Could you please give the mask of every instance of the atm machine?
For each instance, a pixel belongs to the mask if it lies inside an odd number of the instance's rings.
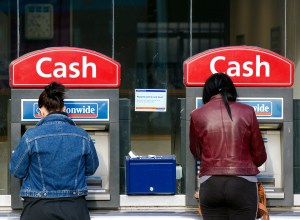
[[[254,107],[257,116],[265,145],[267,153],[267,161],[259,168],[260,172],[257,176],[259,181],[263,183],[267,197],[267,204],[270,206],[293,206],[293,97],[293,93],[291,88],[265,88],[257,89],[254,91],[248,88],[239,88],[238,93],[240,97],[238,101],[239,101]],[[269,110],[263,110],[264,107],[269,107]]]
[[[114,60],[100,53],[86,49],[69,47],[58,47],[34,51],[15,60],[10,65],[11,104],[11,150],[13,151],[17,145],[23,133],[29,128],[33,127],[40,119],[39,111],[37,103],[39,95],[43,91],[43,87],[53,81],[61,82],[67,88],[66,93],[65,105],[68,116],[74,120],[77,126],[81,127],[87,131],[93,139],[99,159],[99,167],[93,176],[87,177],[88,191],[87,199],[89,208],[93,209],[108,208],[116,209],[120,207],[119,184],[119,96],[120,74],[120,64]],[[11,201],[13,210],[22,208],[22,198],[18,197],[21,184],[20,180],[11,176]]]
[[[237,88],[238,97],[238,101],[253,107],[257,116],[267,153],[267,161],[259,168],[260,172],[257,176],[259,182],[263,182],[266,193],[268,206],[293,206],[293,91],[291,87],[293,83],[294,66],[291,61],[277,54],[262,48],[243,46],[234,46],[213,49],[196,55],[188,59],[184,63],[184,82],[186,86],[185,117],[186,161],[186,201],[187,205],[197,205],[193,194],[198,190],[197,175],[197,169],[201,166],[201,162],[195,161],[192,155],[189,151],[189,133],[190,113],[194,109],[202,106],[202,94],[205,81],[211,74],[218,72],[223,72],[229,75]],[[196,181],[187,181],[192,179]]]

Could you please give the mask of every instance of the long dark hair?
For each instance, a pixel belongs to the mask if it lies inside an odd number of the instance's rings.
[[[40,94],[38,102],[39,109],[40,108],[43,106],[50,112],[56,111],[60,111],[64,106],[65,88],[63,85],[56,82],[53,82],[48,85],[44,87],[44,91]]]
[[[232,119],[231,110],[228,101],[236,101],[237,95],[238,97],[237,92],[235,87],[231,79],[227,74],[223,73],[217,73],[213,74],[206,80],[203,91],[203,103],[205,104],[210,101],[211,97],[220,93],[222,97],[224,103],[226,107],[228,113],[232,121]]]

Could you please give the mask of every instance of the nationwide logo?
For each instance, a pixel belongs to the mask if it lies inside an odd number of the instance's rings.
[[[85,103],[68,103],[66,106],[66,112],[70,118],[76,119],[77,118],[96,118],[98,117],[98,113],[97,108],[98,110],[98,104],[96,103],[91,103],[87,102]],[[37,119],[41,118],[40,111],[38,107],[38,103],[34,103],[33,107],[34,109],[34,118],[38,118]]]
[[[109,121],[109,99],[65,99],[64,102],[66,108],[66,112],[70,118],[71,118],[75,121]],[[38,99],[21,99],[21,121],[39,121],[41,118],[40,109],[38,106]]]
[[[67,107],[66,105],[66,112],[70,118],[96,118],[98,117],[98,113],[97,108],[98,110],[98,104],[96,103],[91,103],[85,102],[87,103],[69,103]]]
[[[255,111],[256,116],[268,117],[272,116],[272,102],[268,101],[250,101],[244,102],[246,101],[240,101],[243,103],[253,107]]]

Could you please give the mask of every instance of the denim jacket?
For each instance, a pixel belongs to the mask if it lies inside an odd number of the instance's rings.
[[[12,154],[9,169],[12,175],[22,180],[22,186],[20,192],[21,197],[51,198],[83,196],[87,195],[87,191],[86,176],[93,175],[98,167],[99,163],[94,144],[90,137],[86,131],[76,126],[70,118],[63,114],[59,113],[49,114],[49,115],[38,122],[34,128],[28,129],[22,137],[16,149]]]

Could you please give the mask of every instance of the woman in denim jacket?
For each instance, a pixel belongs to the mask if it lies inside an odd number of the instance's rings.
[[[24,198],[24,208],[20,218],[23,220],[52,220],[56,219],[73,220],[83,220],[90,219],[89,212],[86,203],[85,197],[88,193],[86,181],[86,176],[93,175],[98,167],[99,163],[95,147],[91,138],[86,131],[76,126],[74,122],[69,118],[65,112],[64,99],[65,89],[63,85],[54,82],[46,86],[40,96],[38,102],[42,119],[37,124],[35,127],[26,131],[12,155],[9,167],[10,172],[16,177],[22,180],[22,186],[20,192],[20,196]]]

